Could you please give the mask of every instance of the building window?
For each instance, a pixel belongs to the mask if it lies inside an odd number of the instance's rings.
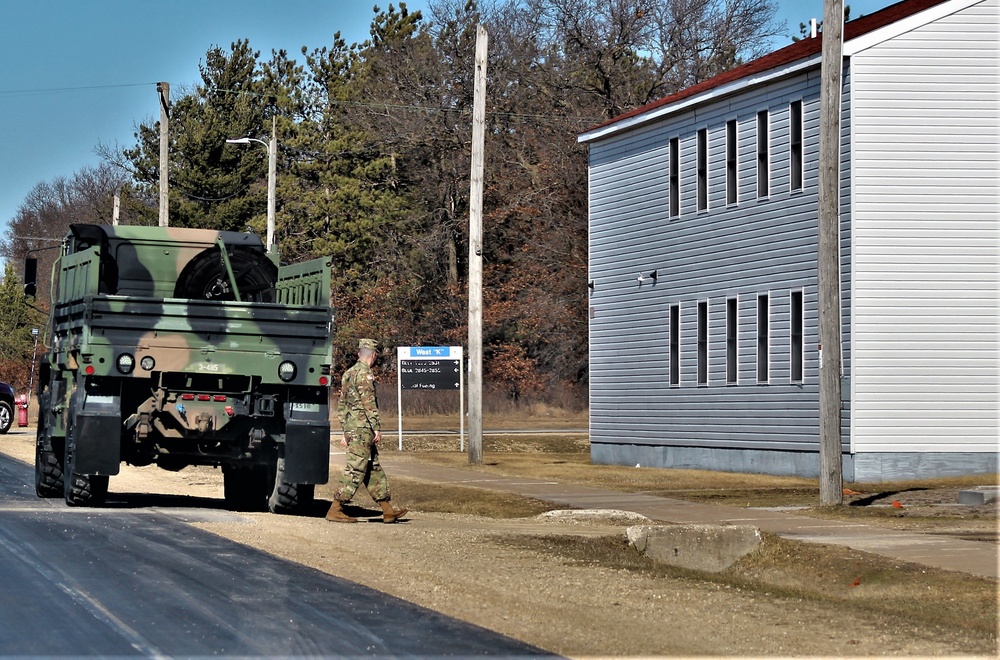
[[[737,384],[738,380],[738,298],[729,298],[727,301],[726,324],[726,346],[727,384]]]
[[[669,141],[669,213],[670,217],[678,217],[680,213],[679,180],[680,182],[679,169],[679,139],[675,137]]]
[[[766,294],[760,294],[757,300],[757,383],[767,383],[769,378],[769,296]]]
[[[680,306],[675,304],[670,306],[669,315],[669,381],[671,386],[680,386]]]
[[[768,148],[769,138],[768,111],[762,111],[757,114],[757,194],[758,198],[766,198],[769,194],[769,157]]]
[[[794,383],[801,383],[804,379],[804,344],[803,333],[804,329],[803,318],[803,291],[791,291],[790,298],[790,380]]]
[[[730,120],[726,126],[726,186],[727,204],[736,204],[738,199],[738,162],[737,157],[738,153],[737,144],[737,120]]]
[[[697,133],[697,211],[705,211],[708,207],[708,140],[707,129],[700,129]]]
[[[709,357],[709,328],[708,301],[701,301],[698,303],[697,316],[697,346],[698,350],[697,363],[697,380],[699,385],[707,385],[709,377],[708,375]]]
[[[803,147],[802,143],[803,137],[803,107],[801,101],[792,101],[789,106],[790,141],[789,145],[790,153],[790,190],[795,191],[801,190],[803,186]]]

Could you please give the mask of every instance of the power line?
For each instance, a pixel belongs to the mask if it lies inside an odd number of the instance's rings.
[[[158,82],[83,86],[12,90],[0,90],[0,98],[9,98],[99,90],[126,88],[154,85]],[[471,115],[471,108],[453,108],[438,106],[424,106],[409,104],[329,100],[329,104],[373,109],[377,108],[428,113],[457,113],[461,115]],[[510,112],[488,111],[486,115],[496,117],[502,117],[518,119],[577,121],[584,123],[592,123],[599,120],[585,117],[572,118],[563,115],[514,113]],[[247,96],[264,97],[275,97],[273,93],[254,92],[247,90],[236,90],[220,88],[207,88],[205,93],[216,92]]]
[[[153,83],[139,83],[85,86],[71,87],[42,88],[38,89],[6,90],[0,90],[0,98],[8,98],[20,96],[28,96],[71,92],[122,88],[154,85],[157,83]]]
[[[332,105],[377,109],[413,111],[427,113],[457,113],[464,116],[471,116],[472,112],[471,108],[453,108],[438,106],[426,106],[380,102],[343,101],[328,98],[328,103]],[[548,120],[555,119],[577,121],[590,124],[600,120],[587,117],[570,118],[564,115],[544,114],[531,114],[495,111],[486,111],[487,116],[523,119]],[[212,87],[214,88],[206,88],[206,93],[215,92],[246,96],[274,98],[273,93],[254,92],[247,90],[236,90]]]

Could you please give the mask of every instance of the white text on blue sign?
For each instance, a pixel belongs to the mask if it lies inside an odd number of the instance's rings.
[[[450,357],[450,347],[410,347],[410,356],[417,358],[432,358]]]

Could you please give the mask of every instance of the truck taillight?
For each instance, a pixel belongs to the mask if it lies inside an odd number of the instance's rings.
[[[224,395],[215,395],[212,399],[216,402],[225,402],[228,398]]]
[[[117,357],[116,367],[120,373],[126,375],[131,373],[135,366],[135,357],[128,353],[122,353]]]
[[[319,384],[322,386],[326,386],[328,383],[328,378],[325,376],[321,376],[319,379]]]
[[[297,370],[296,366],[293,362],[285,361],[278,366],[278,376],[282,381],[287,382],[294,380]]]
[[[194,400],[195,396],[194,394],[188,393],[183,393],[185,394],[181,394],[181,399],[186,401],[190,401]]]

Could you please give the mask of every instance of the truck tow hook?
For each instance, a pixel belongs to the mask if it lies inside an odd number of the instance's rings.
[[[213,416],[209,413],[200,413],[196,419],[196,424],[198,432],[203,434],[212,429]]]

